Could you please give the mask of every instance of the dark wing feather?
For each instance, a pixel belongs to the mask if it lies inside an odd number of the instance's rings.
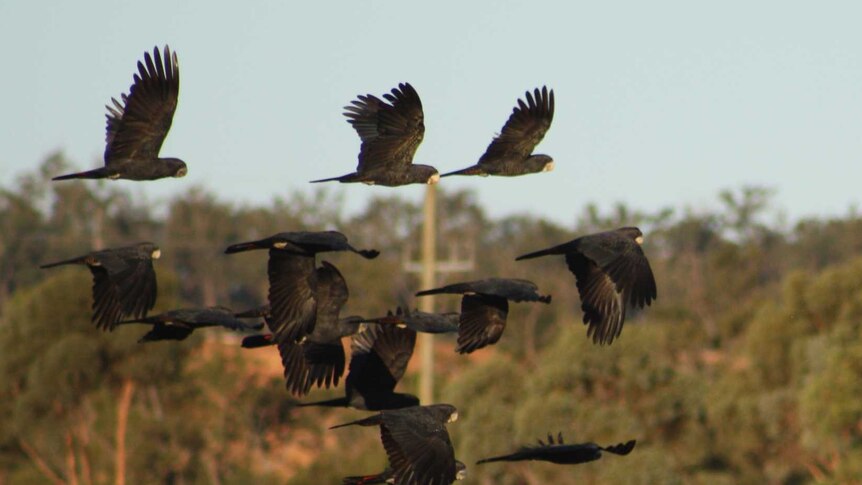
[[[92,321],[102,330],[112,330],[116,327],[116,323],[122,318],[122,312],[123,308],[118,293],[117,286],[111,279],[107,271],[101,267],[89,266],[94,278],[93,289]]]
[[[283,341],[278,344],[278,348],[282,361],[286,386],[289,392],[297,396],[305,396],[309,391],[311,386],[309,377],[309,369],[305,359],[303,345],[290,341]]]
[[[322,266],[316,269],[316,296],[317,304],[316,325],[317,333],[321,332],[332,333],[333,339],[337,331],[339,316],[341,309],[346,303],[349,297],[349,291],[345,280],[337,268],[327,261],[323,261]]]
[[[104,158],[107,166],[115,162],[129,159],[144,160],[156,159],[163,142],[170,128],[177,104],[179,89],[179,73],[177,56],[165,45],[163,58],[155,47],[152,58],[148,52],[144,56],[144,63],[138,62],[138,74],[134,74],[134,80],[128,95],[122,95],[123,104],[112,98],[113,106],[108,105],[106,143]]]
[[[94,297],[93,308],[93,320],[97,327],[106,330],[113,330],[122,316],[143,317],[154,305],[157,293],[156,278],[151,259],[127,259],[110,252],[103,252],[96,257],[99,266],[88,265],[94,277],[93,293]]]
[[[347,388],[355,390],[363,395],[382,394],[389,394],[393,391],[397,383],[403,376],[413,352],[416,339],[416,332],[412,330],[388,325],[371,325],[361,332],[353,336],[351,344],[351,358],[347,380]]]
[[[385,101],[371,95],[360,96],[345,108],[344,114],[362,140],[357,169],[357,173],[384,167],[395,167],[402,168],[411,164],[416,151],[424,136],[424,116],[421,101],[415,89],[408,83],[402,83],[389,94],[384,94]]]
[[[269,281],[269,301],[271,309],[271,318],[266,322],[278,342],[287,341],[294,342],[311,333],[314,329],[316,318],[316,282],[315,259],[313,255],[307,255],[272,249],[269,253],[268,271]]]
[[[340,378],[344,372],[345,364],[345,354],[340,340],[330,343],[319,343],[306,341],[302,345],[304,352],[304,357],[308,371],[305,387],[310,389],[312,385],[329,388],[332,386],[337,386]]]
[[[458,333],[458,342],[457,353],[470,353],[476,350],[495,343],[499,340],[505,328],[508,309],[508,300],[501,297],[482,295],[463,295],[461,306],[460,323]]]
[[[413,416],[385,415],[381,427],[381,439],[393,470],[396,485],[422,484],[427,485],[443,485],[450,484],[455,480],[456,468],[453,448],[445,426],[430,419],[417,419]]]
[[[648,261],[642,250],[641,246],[632,240],[618,235],[613,231],[599,234],[594,237],[585,237],[576,249],[607,273],[616,286],[617,291],[623,294],[623,302],[631,306],[643,307],[650,304],[657,294],[655,280]]]
[[[581,307],[584,312],[583,322],[589,326],[587,333],[596,344],[609,344],[620,334],[625,317],[626,308],[622,296],[617,290],[616,286],[609,276],[594,262],[577,252],[566,253],[566,261],[569,268],[576,278],[576,283],[582,303]]]
[[[605,233],[588,238],[583,238],[576,251],[567,253],[566,260],[570,270],[575,274],[584,312],[584,322],[590,325],[588,332],[596,343],[609,344],[621,333],[627,306],[642,307],[650,304],[657,294],[655,280],[648,261],[639,245],[633,240],[619,236],[613,233]]]
[[[533,94],[526,92],[526,103],[520,99],[499,135],[493,140],[479,160],[479,164],[492,164],[498,161],[515,158],[525,159],[530,156],[536,145],[540,142],[551,125],[554,113],[554,93],[543,86],[541,92],[537,87]]]

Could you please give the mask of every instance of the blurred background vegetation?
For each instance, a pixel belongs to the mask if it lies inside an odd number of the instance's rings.
[[[668,208],[652,215],[627,206],[572,208],[573,223],[567,227],[526,214],[491,221],[469,192],[448,192],[444,185],[438,209],[442,258],[453,245],[478,248],[474,273],[448,276],[448,282],[491,276],[532,278],[555,301],[551,305],[514,305],[501,343],[468,356],[455,355],[453,338],[438,338],[436,369],[439,401],[458,405],[462,419],[449,427],[458,458],[468,464],[470,484],[602,483],[606,484],[862,483],[862,221],[852,209],[844,218],[800,220],[791,225],[774,216],[770,188],[744,187],[720,193],[712,209]],[[207,483],[338,484],[342,475],[379,472],[386,458],[374,429],[325,430],[327,426],[361,416],[357,411],[300,409],[284,389],[277,352],[240,350],[240,336],[221,331],[198,331],[187,341],[137,345],[144,330],[128,326],[105,334],[90,324],[90,273],[79,266],[43,272],[38,264],[147,239],[161,245],[163,257],[156,264],[160,291],[155,312],[186,306],[224,305],[240,310],[263,303],[266,295],[265,252],[227,257],[221,253],[228,244],[290,230],[340,229],[358,246],[380,249],[383,255],[374,261],[338,254],[323,255],[341,268],[352,293],[344,314],[380,315],[418,287],[415,277],[402,271],[403,261],[416,255],[422,208],[385,190],[366,207],[347,209],[336,188],[275,200],[269,207],[237,206],[200,187],[166,203],[151,205],[107,183],[46,181],[71,167],[61,154],[54,154],[11,186],[0,188],[0,484]],[[514,256],[590,232],[634,224],[646,232],[645,248],[656,275],[660,296],[651,309],[631,314],[620,339],[609,347],[595,347],[585,338],[574,281],[560,257],[515,264]],[[637,438],[633,454],[574,467],[534,463],[472,466],[478,458],[507,452],[557,430],[570,442],[593,441],[606,445]],[[415,359],[401,389],[416,392]],[[310,401],[342,394],[342,388],[311,393]],[[439,298],[440,310],[457,310],[458,298]]]

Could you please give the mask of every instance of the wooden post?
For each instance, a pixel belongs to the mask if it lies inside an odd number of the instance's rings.
[[[421,282],[422,288],[432,288],[436,286],[436,273],[435,269],[436,255],[436,184],[427,185],[424,203],[423,214],[422,245],[422,265]],[[419,333],[419,342],[421,367],[420,376],[420,402],[424,405],[432,404],[434,400],[434,334]],[[433,313],[435,296],[431,295],[419,299],[419,310]]]

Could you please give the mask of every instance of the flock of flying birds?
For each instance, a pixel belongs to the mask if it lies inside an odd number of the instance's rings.
[[[318,253],[349,250],[368,260],[378,257],[379,251],[352,247],[343,233],[294,231],[229,246],[224,253],[268,250],[268,305],[236,314],[223,307],[175,310],[148,316],[156,301],[157,287],[153,261],[161,255],[157,246],[147,241],[126,247],[98,250],[82,256],[41,266],[45,268],[69,264],[85,264],[94,276],[92,322],[106,332],[120,325],[136,323],[152,326],[140,341],[183,340],[200,327],[219,326],[235,330],[261,330],[261,317],[271,333],[245,337],[242,347],[276,346],[282,359],[287,390],[298,397],[308,394],[312,387],[337,387],[347,362],[341,339],[352,335],[350,360],[343,398],[299,405],[345,407],[379,412],[366,418],[341,425],[377,426],[391,467],[379,474],[344,478],[344,483],[362,484],[383,483],[431,485],[448,484],[465,476],[466,466],[457,460],[445,425],[458,419],[456,407],[446,404],[420,405],[418,397],[394,391],[410,360],[418,332],[457,333],[457,352],[465,354],[496,343],[505,331],[509,301],[551,303],[551,296],[541,295],[536,284],[524,279],[490,278],[419,291],[416,295],[461,294],[461,313],[429,313],[400,308],[381,317],[339,316],[348,298],[348,287],[340,271],[328,261],[317,262]],[[54,179],[127,179],[140,181],[185,176],[188,167],[182,160],[157,156],[170,127],[180,93],[177,55],[166,46],[144,55],[129,91],[108,105],[104,166]],[[520,260],[561,254],[576,280],[588,336],[598,345],[610,344],[621,334],[627,308],[648,306],[657,296],[652,270],[641,248],[643,236],[638,228],[629,227],[588,235],[516,258]],[[370,94],[358,96],[343,113],[362,141],[355,173],[319,180],[390,186],[437,183],[441,176],[434,167],[411,163],[424,135],[423,109],[417,91],[404,82],[380,98]],[[527,93],[475,165],[443,175],[516,176],[552,170],[553,158],[532,152],[551,125],[554,113],[554,93],[545,87]],[[507,455],[484,459],[478,462],[541,460],[564,464],[581,463],[599,459],[603,451],[619,455],[631,453],[636,441],[604,447],[591,443],[565,444],[561,434]]]

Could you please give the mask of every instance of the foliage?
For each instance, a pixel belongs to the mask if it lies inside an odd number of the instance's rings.
[[[450,281],[495,275],[530,278],[555,299],[552,305],[512,304],[507,331],[498,344],[468,356],[455,355],[451,338],[437,339],[441,399],[459,406],[461,419],[449,427],[458,458],[468,464],[470,482],[483,484],[564,483],[858,483],[862,472],[862,267],[862,221],[854,212],[843,218],[802,220],[790,228],[774,217],[770,188],[746,187],[718,194],[716,211],[674,207],[647,214],[620,203],[607,211],[589,204],[568,228],[526,213],[490,220],[470,192],[440,192],[439,248],[443,255],[473,256],[476,270],[446,277]],[[402,270],[403,260],[417,258],[421,207],[395,196],[378,197],[346,216],[344,200],[326,190],[276,199],[270,206],[237,206],[197,187],[170,201],[164,214],[106,182],[50,184],[47,180],[70,165],[55,153],[37,170],[0,191],[0,483],[106,483],[116,481],[121,416],[127,412],[125,471],[127,483],[337,483],[342,475],[380,472],[386,462],[377,431],[365,428],[326,431],[326,427],[362,416],[354,411],[298,408],[283,387],[279,356],[266,350],[240,352],[237,336],[216,330],[198,332],[186,341],[137,344],[142,328],[123,327],[106,334],[90,324],[90,274],[81,267],[41,271],[39,264],[105,247],[150,240],[160,244],[158,311],[184,306],[223,305],[241,310],[264,302],[266,294],[265,252],[223,256],[225,246],[287,230],[339,229],[357,246],[378,248],[382,255],[372,262],[347,254],[326,254],[346,277],[352,293],[344,314],[380,315],[397,304],[410,303],[419,280]],[[574,280],[559,257],[515,263],[515,256],[587,233],[624,225],[639,225],[647,235],[646,249],[658,282],[659,298],[650,309],[630,313],[620,340],[605,348],[586,340]],[[559,430],[568,442],[591,441],[606,445],[637,438],[633,454],[574,467],[535,463],[471,465],[479,458],[508,452]],[[400,389],[415,393],[415,368],[411,367]],[[342,395],[342,388],[312,393],[309,401]],[[458,310],[458,298],[439,298],[441,309]]]

